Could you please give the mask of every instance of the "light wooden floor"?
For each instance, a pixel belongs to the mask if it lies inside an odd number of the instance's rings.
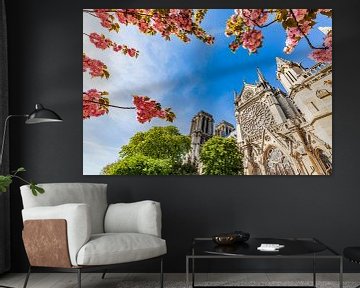
[[[201,282],[212,281],[227,281],[231,278],[231,281],[249,281],[249,279],[260,283],[266,283],[270,281],[285,282],[294,281],[295,285],[297,281],[312,281],[312,274],[302,273],[298,274],[290,273],[273,273],[269,274],[263,273],[243,273],[239,274],[229,273],[215,273],[207,274],[197,274],[197,281]],[[137,285],[143,281],[145,283],[153,281],[157,282],[159,278],[159,274],[148,273],[144,274],[136,273],[137,274],[113,273],[108,273],[105,280],[101,280],[101,273],[83,273],[82,278],[82,286],[85,288],[105,287],[110,288],[122,287],[121,283],[124,282],[128,283],[123,287],[132,287],[132,281]],[[73,288],[77,287],[76,278],[76,273],[32,273],[29,281],[28,288]],[[0,285],[10,286],[16,288],[22,288],[26,274],[18,273],[17,274],[9,273],[0,276]],[[178,273],[176,274],[165,274],[165,287],[185,287],[185,274]],[[349,273],[344,275],[344,286],[347,287],[356,283],[360,284],[360,273]],[[332,273],[320,273],[316,275],[318,281],[333,281],[337,282],[338,278],[338,274]],[[177,283],[177,285],[172,284]]]

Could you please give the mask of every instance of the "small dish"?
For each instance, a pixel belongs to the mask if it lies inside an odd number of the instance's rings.
[[[213,236],[212,239],[216,244],[221,245],[230,245],[234,244],[237,240],[237,236],[236,234],[226,233],[222,234],[221,234]]]

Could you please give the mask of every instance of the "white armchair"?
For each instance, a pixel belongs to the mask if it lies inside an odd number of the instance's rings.
[[[21,191],[24,208],[22,212],[24,224],[23,237],[24,244],[30,264],[29,270],[24,284],[25,288],[32,270],[42,267],[78,273],[78,287],[81,288],[81,271],[107,270],[119,264],[159,257],[161,264],[160,281],[163,288],[163,281],[162,256],[167,253],[166,241],[161,238],[161,211],[159,202],[147,201],[107,205],[106,184],[80,183],[55,183],[38,185],[45,189],[45,193],[34,197],[28,185],[22,186]]]

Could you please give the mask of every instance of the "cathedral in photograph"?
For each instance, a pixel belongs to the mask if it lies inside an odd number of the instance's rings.
[[[305,68],[300,64],[280,58],[276,58],[277,69],[276,76],[286,92],[271,86],[259,69],[257,69],[258,79],[256,83],[244,83],[240,93],[235,93],[235,110],[236,128],[230,122],[222,121],[215,125],[212,115],[203,111],[194,116],[190,128],[191,144],[190,158],[192,162],[198,161],[201,145],[211,137],[215,135],[223,137],[235,137],[239,148],[243,155],[243,166],[245,175],[330,175],[332,171],[332,64],[319,63],[309,68]]]

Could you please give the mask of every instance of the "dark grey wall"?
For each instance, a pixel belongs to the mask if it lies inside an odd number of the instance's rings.
[[[140,1],[50,1],[42,0],[22,1],[8,0],[10,75],[10,100],[12,113],[25,113],[32,110],[34,103],[42,103],[58,112],[65,121],[58,125],[38,125],[25,127],[22,121],[16,120],[11,123],[11,167],[25,166],[29,172],[26,176],[40,182],[104,182],[109,184],[109,202],[153,199],[161,202],[163,211],[163,235],[168,244],[168,254],[165,269],[170,272],[184,271],[185,257],[193,236],[208,236],[220,231],[243,229],[256,236],[293,237],[317,237],[340,251],[344,246],[360,244],[359,142],[359,74],[356,68],[360,66],[358,53],[359,35],[357,14],[360,9],[360,1],[346,1],[347,5],[335,6],[335,1],[302,1],[302,7],[335,7],[334,113],[334,174],[330,177],[124,177],[82,176],[82,65],[81,61],[82,45],[82,8],[105,7],[144,7]],[[15,182],[11,192],[12,230],[12,271],[24,271],[27,263],[21,239],[21,199]],[[124,266],[127,271],[153,271],[157,268],[154,263]],[[282,263],[271,267],[259,262],[248,264],[249,269],[255,267],[279,271],[286,266]],[[264,6],[264,1],[242,1],[240,6]],[[226,270],[237,266],[230,263],[219,267],[209,263],[210,268]],[[169,1],[161,0],[147,5],[158,6],[172,6]],[[279,7],[283,1],[267,1],[267,6]],[[286,6],[299,7],[298,1],[287,1]],[[180,5],[191,7],[193,3],[189,0],[182,0]],[[360,270],[360,266],[347,265],[346,269]],[[222,1],[218,4],[228,8],[234,5]],[[208,7],[207,1],[201,1]]]

